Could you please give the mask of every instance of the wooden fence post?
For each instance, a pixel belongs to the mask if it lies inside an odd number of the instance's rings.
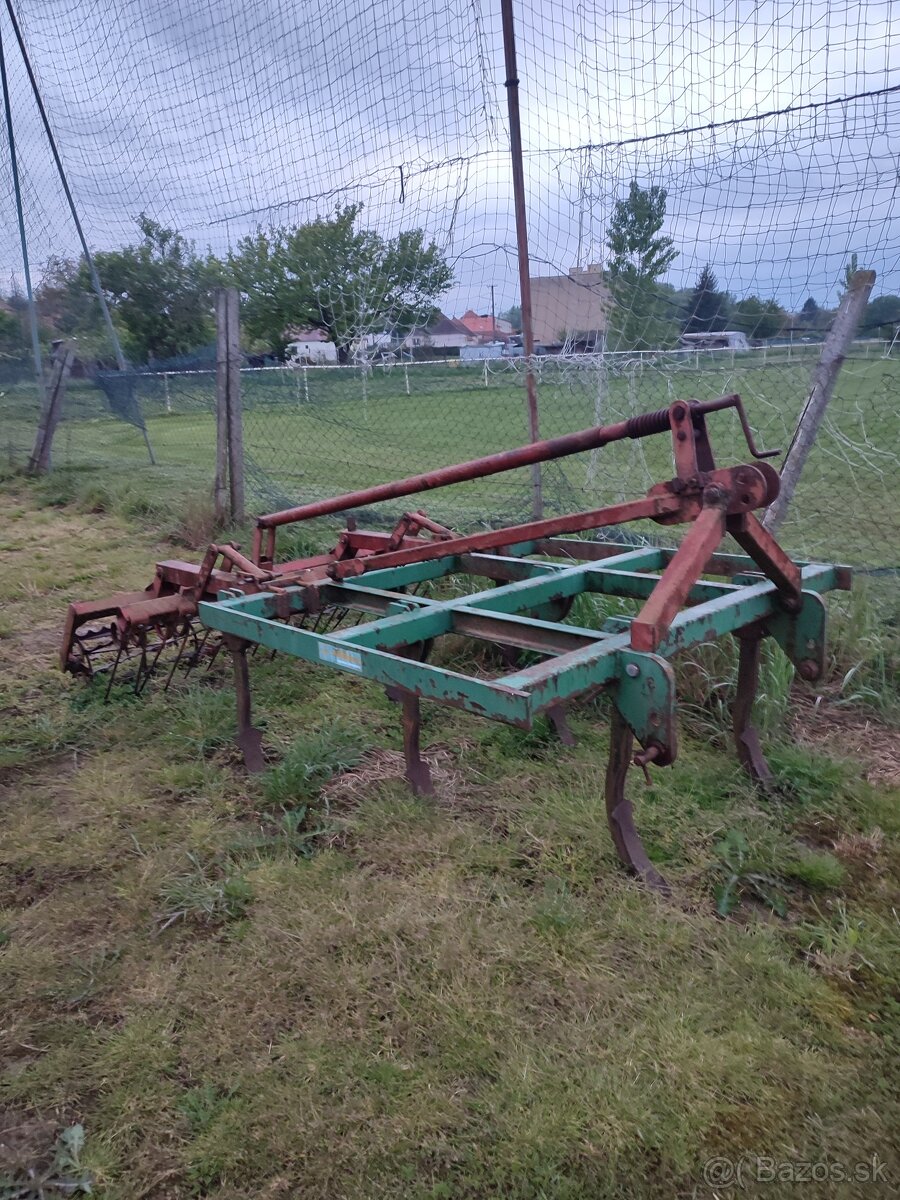
[[[825,339],[819,360],[814,372],[811,389],[781,471],[781,488],[778,496],[768,508],[763,519],[764,527],[774,533],[783,521],[793,496],[805,463],[814,443],[847,351],[852,340],[876,278],[874,271],[859,270],[854,273],[842,298],[832,326]]]
[[[240,370],[241,364],[239,310],[239,293],[234,287],[217,290],[216,303],[217,350],[216,357],[216,423],[217,437],[214,494],[217,520],[231,524],[242,524],[245,513],[242,409],[240,390]]]
[[[49,385],[46,389],[34,448],[28,463],[28,472],[32,474],[41,473],[50,469],[52,445],[66,395],[67,382],[74,362],[74,353],[69,343],[65,341],[54,342]]]

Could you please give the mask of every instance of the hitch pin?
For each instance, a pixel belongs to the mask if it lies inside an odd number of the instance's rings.
[[[643,771],[646,783],[649,787],[652,782],[647,765],[658,758],[660,751],[659,747],[655,745],[651,745],[644,750],[637,752],[633,757],[633,764],[640,767]]]

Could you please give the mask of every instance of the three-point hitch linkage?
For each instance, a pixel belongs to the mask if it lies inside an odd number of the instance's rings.
[[[564,742],[572,741],[564,711],[574,701],[606,690],[612,701],[611,749],[606,776],[606,805],[613,841],[623,862],[652,886],[666,888],[638,837],[625,787],[630,765],[664,767],[677,757],[674,654],[730,633],[739,640],[739,667],[733,722],[738,759],[761,786],[772,779],[751,720],[763,637],[772,636],[807,681],[822,676],[825,648],[825,610],[819,593],[851,585],[846,567],[792,561],[754,515],[778,495],[779,475],[765,460],[779,451],[757,451],[740,398],[732,394],[709,401],[676,401],[669,408],[258,518],[251,558],[230,544],[210,546],[201,564],[161,561],[147,590],[70,606],[62,653],[63,669],[108,676],[107,693],[122,663],[132,663],[135,690],[139,692],[166,657],[169,681],[179,664],[189,669],[226,647],[233,658],[239,743],[249,770],[264,768],[261,734],[252,724],[247,651],[260,645],[377,681],[401,704],[407,779],[415,792],[432,792],[429,768],[420,751],[420,699],[446,704],[528,729],[538,714],[546,714]],[[650,488],[645,497],[607,507],[461,535],[412,510],[389,531],[360,531],[351,517],[330,554],[276,562],[277,528],[637,438],[668,432],[672,438],[676,476]],[[428,662],[435,640],[450,633],[501,646],[508,670],[492,678],[470,676]],[[677,548],[623,548],[622,542],[576,539],[572,535],[648,519],[660,524],[689,526]],[[754,463],[717,469],[707,435],[706,416],[727,409],[736,410]],[[585,592],[638,600],[636,616],[611,618],[599,631],[566,621],[575,597]],[[482,591],[451,595],[451,577],[478,576],[490,584]],[[443,580],[446,594],[416,595],[417,587]],[[720,553],[725,534],[730,534],[744,554]],[[526,666],[516,657],[530,651]]]

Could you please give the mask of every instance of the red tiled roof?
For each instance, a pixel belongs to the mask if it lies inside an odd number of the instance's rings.
[[[458,320],[470,333],[479,335],[497,333],[501,332],[496,327],[490,315],[479,315],[470,309]]]

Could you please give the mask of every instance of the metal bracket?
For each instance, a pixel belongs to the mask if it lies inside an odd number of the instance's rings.
[[[808,681],[814,681],[822,677],[825,667],[826,635],[826,610],[824,602],[818,594],[803,591],[800,609],[795,613],[783,610],[769,617],[765,623],[767,631],[777,642],[789,659],[793,662],[802,678]]]
[[[644,749],[657,748],[653,760],[659,765],[670,765],[677,756],[676,699],[674,669],[664,658],[650,653],[621,650],[618,656],[619,669],[617,686],[612,695],[612,701]]]

